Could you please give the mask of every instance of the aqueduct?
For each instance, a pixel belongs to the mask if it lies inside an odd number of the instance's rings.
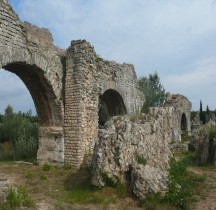
[[[98,133],[98,111],[99,97],[106,105],[110,115],[126,114],[131,114],[140,111],[144,101],[144,95],[138,90],[137,77],[133,65],[127,64],[119,64],[113,61],[107,61],[99,58],[91,45],[84,40],[73,41],[67,50],[57,48],[53,43],[53,39],[51,34],[47,29],[34,26],[26,22],[21,22],[7,0],[0,0],[0,69],[2,68],[13,73],[17,74],[27,87],[33,99],[36,108],[40,123],[38,160],[42,162],[49,161],[59,163],[67,162],[77,167],[81,165],[85,154],[92,153],[93,149]],[[187,120],[189,117],[188,108],[185,113]]]

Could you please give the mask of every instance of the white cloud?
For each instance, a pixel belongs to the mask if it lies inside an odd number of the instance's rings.
[[[202,98],[204,102],[214,109],[215,109],[216,105],[216,97],[215,93],[216,85],[216,57],[211,57],[213,58],[209,58],[201,60],[192,65],[188,72],[186,73],[171,74],[167,76],[162,79],[164,84],[166,84],[166,89],[170,90],[172,92],[179,92],[189,97],[194,103],[193,105],[194,109],[198,109],[199,102]]]
[[[85,39],[95,46],[96,52],[101,56],[107,59],[115,60],[120,63],[125,62],[134,63],[138,75],[144,75],[156,70],[159,74],[163,81],[167,90],[172,91],[189,94],[189,99],[196,101],[203,96],[198,94],[208,95],[202,92],[204,84],[206,92],[211,92],[210,84],[214,87],[215,74],[214,72],[215,62],[211,63],[205,62],[202,64],[194,63],[205,58],[209,60],[215,57],[216,41],[215,43],[216,29],[216,11],[215,0],[192,0],[188,1],[176,0],[159,0],[155,1],[147,0],[54,0],[36,0],[32,1],[26,0],[9,0],[14,4],[17,11],[22,20],[26,20],[40,26],[47,27],[50,29],[58,46],[67,48],[71,40],[80,39]],[[209,95],[208,100],[212,100]]]

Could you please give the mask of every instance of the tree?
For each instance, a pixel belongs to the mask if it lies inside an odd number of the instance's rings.
[[[30,112],[26,114],[28,117],[23,116],[21,113],[14,113],[12,108],[13,107],[9,106],[5,109],[5,113],[6,114],[2,115],[2,121],[0,124],[0,143],[9,142],[12,147],[14,160],[18,158],[27,158],[35,156],[36,154],[37,149],[38,145],[38,126],[37,122],[31,122],[30,118],[31,118]]]
[[[203,121],[203,115],[202,104],[202,100],[200,100],[200,114],[199,112],[200,117],[200,121],[204,122]]]
[[[208,106],[207,104],[206,110],[206,114],[209,115],[210,113],[210,111]]]
[[[141,77],[139,80],[139,86],[140,90],[144,93],[145,97],[145,102],[142,108],[142,112],[148,113],[149,107],[156,107],[161,105],[164,103],[165,95],[165,90],[163,86],[160,82],[160,79],[157,72],[156,72],[152,74],[149,74],[149,77]]]

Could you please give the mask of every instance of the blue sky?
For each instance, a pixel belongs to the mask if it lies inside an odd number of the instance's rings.
[[[62,48],[67,48],[70,44],[70,40],[85,39],[91,43],[95,48],[96,52],[102,57],[109,60],[114,60],[120,63],[126,62],[134,64],[138,77],[142,76],[146,76],[150,73],[157,71],[166,90],[172,93],[180,93],[186,96],[193,103],[193,109],[198,110],[200,98],[203,102],[203,107],[209,104],[210,109],[216,109],[216,40],[216,0],[159,0],[155,1],[151,0],[50,0],[9,0],[18,15],[22,21],[28,21],[39,26],[48,28],[52,32],[55,44]],[[9,74],[5,71],[0,71],[0,112],[2,112],[7,104],[13,105],[17,111],[27,111],[33,107],[33,103],[27,90],[20,80],[15,78],[15,75]]]

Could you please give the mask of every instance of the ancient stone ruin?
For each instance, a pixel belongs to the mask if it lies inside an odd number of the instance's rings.
[[[50,161],[51,162],[61,163],[66,162],[79,167],[83,160],[85,154],[92,153],[95,141],[98,134],[98,102],[100,97],[106,103],[110,115],[113,116],[125,113],[131,114],[140,110],[144,100],[143,96],[137,88],[137,79],[133,65],[125,64],[119,64],[98,58],[94,49],[89,43],[84,40],[72,41],[70,47],[66,50],[58,49],[53,43],[53,39],[51,34],[47,29],[34,26],[29,23],[21,22],[9,4],[7,0],[0,0],[0,67],[18,75],[25,84],[29,91],[33,99],[40,122],[40,132],[39,141],[38,160],[42,162]]]
[[[131,185],[134,193],[139,197],[144,197],[147,192],[167,191],[167,180],[169,160],[172,155],[170,143],[174,141],[181,141],[181,135],[184,130],[190,133],[190,115],[191,103],[182,95],[167,94],[166,101],[163,107],[151,108],[148,115],[144,114],[137,117],[144,102],[144,96],[138,89],[137,77],[133,65],[127,64],[119,64],[113,61],[107,61],[98,57],[93,47],[85,40],[72,41],[67,50],[57,48],[53,43],[52,35],[47,29],[38,27],[26,22],[21,22],[7,0],[0,0],[0,67],[19,76],[29,90],[35,104],[40,123],[38,159],[42,163],[47,161],[58,164],[69,163],[79,169],[86,155],[93,155],[92,167],[93,171],[92,183],[98,186],[104,186],[104,174],[114,181],[119,179]],[[114,117],[105,124],[105,129],[98,130],[98,111],[99,99],[106,104],[109,114]],[[117,115],[126,115],[121,117]]]
[[[142,199],[148,193],[166,192],[167,188],[168,171],[170,158],[173,156],[171,144],[172,142],[181,141],[181,133],[186,129],[189,134],[190,132],[190,115],[191,103],[184,96],[177,94],[172,95],[168,93],[166,101],[163,107],[156,107],[150,108],[150,113],[138,116],[122,117],[115,117],[110,121],[105,124],[105,129],[100,129],[98,140],[95,147],[93,162],[93,172],[92,183],[95,185],[100,187],[106,184],[106,178],[110,179],[114,182],[118,182],[120,178],[122,182],[126,182],[132,189],[135,195]],[[104,173],[106,176],[104,179]]]

